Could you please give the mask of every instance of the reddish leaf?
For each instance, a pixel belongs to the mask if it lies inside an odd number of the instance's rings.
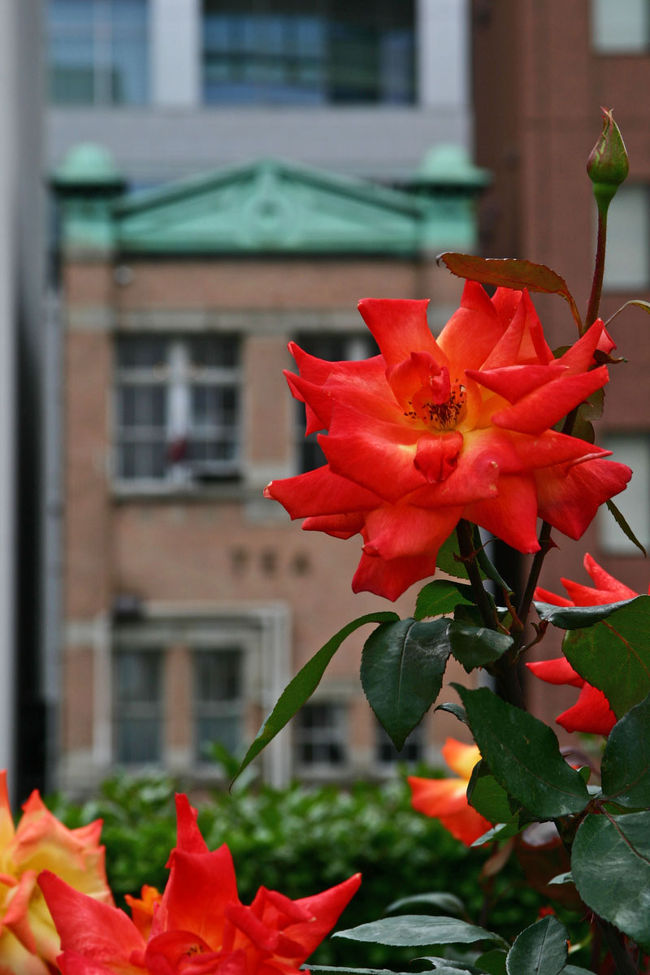
[[[443,264],[454,274],[462,278],[474,280],[484,284],[515,289],[526,289],[530,291],[559,295],[567,301],[580,332],[582,333],[582,322],[575,302],[564,279],[549,267],[524,260],[483,258],[476,256],[450,252],[446,252],[438,256],[437,261]]]

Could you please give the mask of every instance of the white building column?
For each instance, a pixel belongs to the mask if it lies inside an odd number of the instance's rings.
[[[150,11],[151,64],[152,68],[152,104],[163,107],[192,107],[201,104],[201,0],[151,0]]]
[[[416,0],[416,45],[418,101],[422,107],[462,111],[468,111],[471,50],[470,52],[469,0]]]

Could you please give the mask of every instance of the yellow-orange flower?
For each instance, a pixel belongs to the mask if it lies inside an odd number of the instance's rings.
[[[412,805],[416,810],[439,820],[442,824],[453,836],[469,846],[491,828],[491,824],[467,802],[467,787],[474,767],[482,757],[477,746],[464,744],[454,738],[448,738],[441,751],[445,762],[459,777],[438,779],[409,777],[408,781],[412,791]]]
[[[38,874],[46,868],[66,880],[74,888],[108,904],[114,902],[106,880],[104,864],[104,849],[99,843],[101,820],[76,829],[67,829],[45,806],[36,790],[23,806],[23,815],[15,828],[9,802],[5,770],[0,775],[0,918],[2,925],[0,932],[0,972],[18,975],[50,975],[55,965],[61,945],[53,921],[37,881]]]

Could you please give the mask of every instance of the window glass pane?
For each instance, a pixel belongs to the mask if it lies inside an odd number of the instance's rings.
[[[120,337],[117,341],[117,362],[120,367],[130,368],[151,368],[163,366],[166,362],[167,352],[167,341],[163,338],[144,336],[130,336],[128,337]]]
[[[140,104],[148,99],[148,0],[48,0],[48,53],[50,97],[56,104]]]
[[[607,434],[603,439],[602,446],[613,451],[612,460],[621,462],[631,467],[634,473],[624,492],[612,498],[621,511],[638,539],[647,549],[650,544],[650,434],[640,433],[638,434]],[[639,556],[640,552],[623,533],[608,510],[604,506],[599,510],[598,519],[600,545],[606,553]]]
[[[409,735],[402,750],[398,752],[385,730],[377,721],[375,725],[375,749],[376,761],[380,764],[392,764],[402,762],[416,763],[423,760],[424,755],[424,732],[422,724],[418,725]]]
[[[311,0],[301,3],[283,0],[203,0],[203,46],[204,100],[213,103],[271,103],[300,104],[396,102],[409,103],[414,100],[414,5],[412,0],[403,0],[398,4],[385,0],[370,5],[360,0]]]
[[[159,762],[162,754],[162,657],[158,651],[118,651],[114,659],[114,707],[115,753],[117,761],[126,764]]]
[[[650,12],[647,0],[592,0],[592,31],[594,48],[600,52],[622,53],[643,51],[647,48],[650,37]]]
[[[189,360],[193,367],[214,367],[233,368],[237,366],[239,361],[239,343],[237,337],[229,335],[216,335],[212,336],[195,336],[187,339],[187,345]]]
[[[197,650],[194,655],[194,704],[196,755],[197,760],[206,759],[206,747],[213,742],[221,743],[230,753],[236,753],[240,748],[243,736],[244,693],[243,688],[243,654],[239,647],[210,650]]]
[[[650,207],[649,190],[647,186],[632,185],[620,187],[610,206],[608,213],[607,253],[604,276],[604,288],[612,290],[617,289],[646,288],[650,283]]]
[[[306,704],[297,714],[295,730],[295,743],[297,763],[304,765],[326,765],[341,766],[347,762],[347,749],[346,710],[344,704],[328,702]]]

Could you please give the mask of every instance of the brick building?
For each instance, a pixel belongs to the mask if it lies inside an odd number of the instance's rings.
[[[650,8],[644,0],[544,0],[475,0],[472,10],[476,160],[494,173],[494,181],[482,200],[481,237],[483,252],[494,257],[516,256],[547,264],[563,275],[582,310],[587,308],[596,238],[596,212],[584,165],[600,130],[599,106],[612,107],[625,139],[631,163],[630,175],[611,205],[608,223],[609,242],[601,314],[606,321],[630,297],[650,298],[650,106],[645,94],[650,88]],[[636,473],[626,491],[614,499],[647,549],[650,540],[650,332],[643,311],[628,308],[610,328],[620,355],[630,361],[611,368],[604,417],[597,425],[597,440],[614,451],[614,458],[629,464]],[[561,592],[560,576],[589,582],[580,563],[586,550],[625,583],[644,593],[650,581],[649,565],[604,509],[578,544],[554,534],[560,547],[547,558],[542,581],[546,588]],[[565,303],[557,297],[534,296],[552,347],[573,342],[576,330]],[[538,708],[548,692],[540,682],[528,684]],[[559,712],[561,691],[553,689]]]
[[[290,365],[286,341],[293,339],[325,358],[363,358],[372,351],[355,303],[367,295],[431,297],[431,327],[440,327],[457,304],[461,283],[436,267],[433,255],[446,248],[470,249],[476,244],[473,197],[486,175],[454,155],[451,175],[449,149],[428,158],[411,194],[271,159],[129,196],[106,151],[87,145],[73,151],[54,178],[62,210],[62,280],[64,292],[64,620],[59,783],[74,790],[91,785],[116,763],[135,769],[154,764],[200,779],[216,774],[203,749],[212,738],[240,752],[294,671],[349,619],[389,605],[375,596],[351,594],[350,582],[359,554],[358,538],[347,543],[298,529],[278,505],[261,497],[267,480],[314,467],[317,445],[304,440],[304,419],[287,390],[281,370]],[[386,773],[395,759],[358,688],[360,636],[350,639],[335,659],[311,703],[264,756],[265,773],[277,783],[296,773],[323,778]],[[433,758],[447,723],[438,719],[411,742],[406,756]],[[412,601],[401,600],[406,616]]]

